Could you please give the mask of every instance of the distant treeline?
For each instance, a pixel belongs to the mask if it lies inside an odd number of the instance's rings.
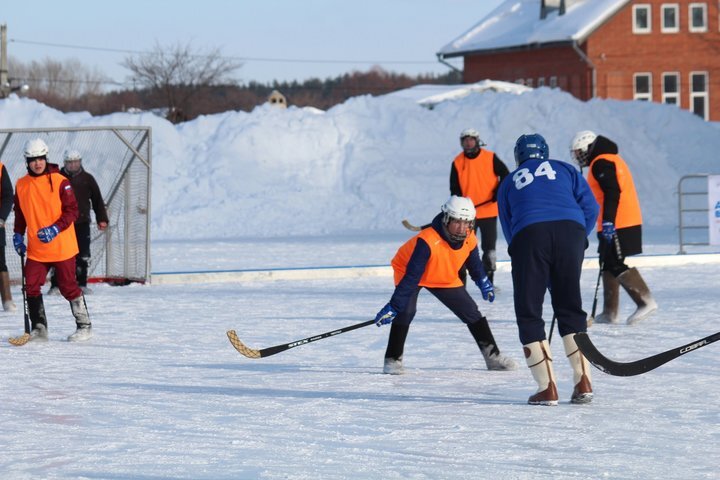
[[[451,71],[444,75],[424,75],[412,76],[387,72],[377,67],[365,72],[352,72],[334,78],[264,84],[252,82],[246,85],[223,85],[205,86],[193,94],[192,99],[183,112],[175,112],[170,117],[174,122],[191,120],[201,115],[218,113],[232,110],[249,111],[265,102],[272,91],[277,90],[286,96],[289,105],[301,107],[310,106],[325,110],[354,96],[363,95],[379,95],[421,84],[457,84],[461,82],[461,73]],[[164,93],[158,89],[119,90],[105,93],[89,92],[69,98],[65,95],[55,95],[51,89],[40,91],[31,89],[27,95],[63,112],[78,111],[87,111],[94,115],[101,115],[130,110],[139,111],[162,111],[166,104]]]

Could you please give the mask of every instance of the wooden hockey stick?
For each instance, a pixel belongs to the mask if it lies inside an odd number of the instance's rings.
[[[253,349],[245,345],[238,337],[235,330],[229,330],[226,333],[230,342],[237,351],[246,357],[255,359],[262,358],[276,354],[295,347],[357,329],[373,324],[375,324],[375,320],[369,320],[364,322],[352,325],[336,330],[331,331],[318,335],[291,342],[262,349]]]

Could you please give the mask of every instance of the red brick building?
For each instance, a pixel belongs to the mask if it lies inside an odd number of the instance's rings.
[[[670,103],[691,111],[707,120],[720,121],[720,13],[718,0],[506,0],[480,22],[437,52],[441,63],[456,57],[464,60],[464,83],[473,83],[487,78],[520,83],[531,87],[545,86],[562,88],[583,101],[595,97]]]

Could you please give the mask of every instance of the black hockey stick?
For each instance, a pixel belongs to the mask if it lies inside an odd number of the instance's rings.
[[[26,285],[25,276],[25,257],[24,253],[21,257],[21,274],[24,314],[24,327],[25,331],[24,334],[18,337],[10,337],[8,341],[11,345],[20,346],[25,345],[30,339],[30,330],[31,332],[28,308],[27,297],[25,283]]]
[[[557,317],[554,313],[552,320],[549,332],[548,339],[548,344],[552,343],[551,342],[552,337],[556,321]]]
[[[720,340],[720,331],[704,338],[692,342],[649,357],[632,362],[618,362],[609,359],[599,352],[591,340],[587,333],[579,333],[575,334],[574,338],[579,348],[588,361],[605,373],[616,376],[633,376],[645,373],[658,367],[678,357],[714,342]]]
[[[373,324],[375,324],[375,320],[369,320],[364,322],[352,325],[336,330],[331,331],[318,335],[288,343],[257,350],[247,347],[238,337],[234,329],[227,331],[227,335],[231,343],[236,350],[243,355],[249,358],[262,358],[270,356],[298,346],[357,329]]]
[[[599,264],[599,271],[596,283],[592,308],[590,317],[588,317],[587,322],[587,327],[591,327],[594,322],[598,300],[598,295],[600,282],[604,265],[604,257],[607,250],[607,244],[601,253]]]

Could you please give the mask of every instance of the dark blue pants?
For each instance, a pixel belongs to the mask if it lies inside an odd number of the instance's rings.
[[[542,315],[544,298],[547,287],[551,286],[552,307],[557,319],[559,336],[586,331],[587,314],[582,308],[580,281],[586,238],[584,227],[574,221],[554,221],[533,224],[523,229],[513,237],[509,250],[511,260],[514,291],[514,303],[520,340],[523,345],[546,339],[545,324]]]
[[[427,288],[427,290],[449,309],[465,324],[474,324],[478,322],[483,318],[474,299],[472,298],[465,287],[444,288]],[[418,295],[422,287],[418,287],[410,298],[406,309],[398,314],[393,323],[401,325],[408,325],[412,322],[417,310],[417,301]]]

